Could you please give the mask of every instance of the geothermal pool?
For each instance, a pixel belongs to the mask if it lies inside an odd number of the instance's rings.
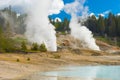
[[[36,75],[36,76],[32,77],[36,80],[120,80],[120,66],[79,66],[81,67],[75,66],[68,66],[70,67],[66,67],[59,69],[61,70],[55,71],[45,72],[37,74]],[[35,79],[35,78],[37,75],[37,79]]]

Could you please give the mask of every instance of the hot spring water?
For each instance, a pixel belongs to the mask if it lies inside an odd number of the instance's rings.
[[[102,79],[115,80],[120,80],[120,66],[82,66],[80,67],[69,67],[65,68],[65,71],[55,71],[47,72],[43,73],[43,75],[50,76],[54,76],[69,77],[77,77],[86,78],[88,80],[93,80],[97,78],[100,79],[104,78]]]
[[[58,71],[43,72],[41,73],[42,72],[35,74],[36,75],[30,77],[30,79],[41,80],[120,80],[120,66],[68,66],[70,67],[65,67],[61,69]],[[65,78],[63,79],[59,78],[61,77]],[[43,76],[44,76],[44,78],[40,77]]]

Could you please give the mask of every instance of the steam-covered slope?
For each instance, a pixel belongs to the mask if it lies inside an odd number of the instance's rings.
[[[61,35],[59,34],[57,38],[58,50],[63,49],[84,49],[88,50],[86,49],[91,50],[83,46],[82,45],[81,41],[72,37],[71,35]],[[97,45],[100,47],[101,51],[112,53],[117,51],[117,53],[120,49],[119,47],[110,45],[110,44],[104,42],[99,40],[96,40]]]

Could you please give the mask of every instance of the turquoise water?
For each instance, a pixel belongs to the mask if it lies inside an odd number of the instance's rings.
[[[58,71],[54,71],[46,72],[42,73],[42,75],[47,76],[55,76],[58,77],[56,76],[63,77],[77,77],[84,78],[88,80],[100,79],[115,80],[120,80],[120,66],[82,66],[78,67],[72,66],[68,66],[70,67],[65,67]]]

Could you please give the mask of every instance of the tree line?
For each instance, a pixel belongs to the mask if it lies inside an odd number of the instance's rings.
[[[104,41],[112,45],[120,46],[120,15],[115,15],[110,12],[108,15],[108,17],[104,17],[100,15],[99,16],[97,19],[95,15],[90,16],[87,20],[87,21],[84,22],[84,24],[88,29],[92,31],[95,36],[99,37],[99,39]]]
[[[55,30],[58,32],[63,32],[61,33],[70,32],[69,24],[70,22],[67,18],[63,18],[65,19],[61,22],[58,20],[54,21],[56,20],[52,20],[49,16],[50,23],[51,23],[55,26]]]
[[[115,15],[110,12],[108,15],[108,17],[104,17],[100,15],[99,16],[98,18],[94,15],[88,17],[88,19],[84,22],[82,22],[82,25],[87,27],[91,32],[92,30],[92,32],[95,37],[99,37],[99,39],[107,42],[113,45],[117,45],[120,46],[120,15]],[[55,21],[50,19],[50,21],[55,27],[57,32],[59,32],[66,33],[64,32],[70,33],[70,30],[69,25],[70,21],[66,18],[61,22],[60,23],[57,19],[56,23]],[[81,20],[78,22],[79,23]]]
[[[93,15],[88,18],[88,20],[83,24],[86,26],[96,35],[101,36],[115,37],[119,37],[120,35],[120,16],[119,15],[115,15],[111,13],[109,13],[108,17],[104,18],[103,16],[99,15],[98,19]]]

